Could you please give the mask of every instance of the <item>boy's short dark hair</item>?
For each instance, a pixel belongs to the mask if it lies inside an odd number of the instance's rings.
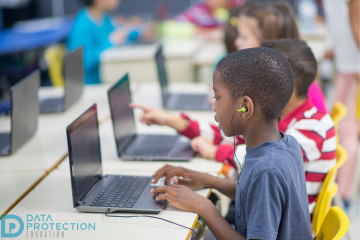
[[[274,49],[278,51],[284,55],[290,63],[292,68],[295,81],[295,85],[296,89],[295,92],[298,97],[302,97],[307,98],[309,88],[315,79],[317,72],[317,63],[315,58],[311,50],[305,42],[300,40],[294,39],[282,39],[280,40],[271,40],[263,42],[261,46]]]
[[[215,74],[219,74],[220,80],[228,88],[233,99],[237,99],[244,96],[249,96],[255,103],[259,104],[266,121],[277,119],[291,97],[294,90],[294,81],[293,72],[291,66],[287,60],[282,54],[275,50],[268,48],[259,47],[241,50],[228,55],[221,60],[216,67]]]
[[[93,5],[94,1],[95,0],[80,0],[80,2],[87,6],[89,6]]]

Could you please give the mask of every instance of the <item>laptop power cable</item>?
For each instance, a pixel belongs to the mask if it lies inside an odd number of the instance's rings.
[[[109,207],[105,213],[105,216],[108,217],[112,217],[129,218],[133,218],[140,217],[151,218],[160,220],[176,225],[186,229],[188,229],[192,231],[196,234],[196,240],[197,240],[197,235],[196,231],[192,228],[187,227],[171,221],[158,217],[154,216],[144,215],[137,215],[127,216],[113,215],[109,215],[110,208]]]

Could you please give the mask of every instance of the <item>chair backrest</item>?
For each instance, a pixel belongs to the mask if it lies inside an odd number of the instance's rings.
[[[314,225],[316,226],[314,230],[315,234],[319,233],[321,226],[327,214],[331,207],[331,202],[333,198],[338,190],[338,186],[336,182],[331,186],[331,187],[326,190],[322,201],[321,205],[319,205],[319,209],[317,219],[316,218],[317,223]]]
[[[336,206],[330,209],[327,214],[321,227],[319,232],[316,237],[316,240],[340,240],[346,233],[349,227],[349,220],[345,213],[338,207]]]
[[[326,193],[336,184],[335,182],[337,174],[337,170],[341,167],[346,160],[348,155],[345,149],[339,144],[337,144],[336,153],[336,160],[337,158],[336,164],[327,174],[324,180],[323,185],[319,194],[318,197],[316,205],[314,209],[312,224],[313,230],[316,234],[319,230],[326,213],[322,215],[320,215],[320,211],[324,202]]]
[[[44,56],[49,68],[49,74],[52,85],[56,87],[65,85],[64,84],[64,80],[62,68],[63,68],[63,59],[65,52],[65,48],[63,45],[59,44],[60,45],[55,45],[48,47],[45,51]]]
[[[346,106],[342,103],[337,101],[337,102],[334,103],[332,111],[330,114],[331,117],[334,123],[335,132],[337,134],[337,130],[340,122],[346,115],[347,114],[347,110]],[[337,141],[338,142],[339,142],[339,138],[336,134]]]

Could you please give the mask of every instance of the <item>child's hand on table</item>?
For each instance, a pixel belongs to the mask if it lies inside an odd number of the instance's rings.
[[[144,112],[140,116],[140,121],[148,125],[152,125],[153,124],[162,126],[166,125],[171,127],[180,132],[186,129],[187,125],[187,122],[182,117],[178,116],[176,116],[170,113],[163,110],[149,107],[135,104],[131,103],[130,106],[132,108],[139,108],[143,110]]]
[[[172,184],[174,185],[165,185],[151,190],[153,196],[157,196],[156,199],[158,201],[165,200],[169,201],[173,205],[178,208],[185,211],[198,213],[203,205],[204,201],[210,201],[202,196],[191,190],[187,187],[182,185],[178,185]]]
[[[193,212],[199,212],[199,207],[201,207],[203,202],[207,200],[207,199],[199,195],[187,187],[198,188],[203,187],[208,185],[210,181],[209,180],[212,176],[207,174],[194,171],[181,167],[177,167],[169,165],[165,165],[152,175],[153,177],[152,183],[156,183],[160,178],[165,176],[165,185],[151,190],[153,196],[157,196],[156,199],[158,201],[165,199],[172,203],[176,207],[183,210]],[[170,180],[173,177],[174,184],[169,185]]]
[[[191,140],[191,146],[194,151],[200,152],[201,155],[205,158],[214,159],[217,150],[217,146],[210,142],[206,137],[202,136],[199,136]]]
[[[186,185],[187,187],[194,188],[198,188],[203,187],[207,185],[207,180],[210,175],[191,170],[181,167],[177,167],[170,165],[166,164],[152,175],[153,178],[152,183],[156,183],[160,178],[165,177],[165,185],[169,185],[170,183],[171,178],[174,177],[173,180],[174,184],[179,185]]]

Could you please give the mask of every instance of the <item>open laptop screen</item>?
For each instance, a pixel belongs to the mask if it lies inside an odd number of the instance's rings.
[[[101,163],[101,156],[99,135],[98,131],[97,108],[96,104],[95,104],[85,112],[71,124],[67,128],[68,147],[69,152],[70,168],[72,184],[74,207],[85,195],[88,192],[98,179],[102,172]]]
[[[129,84],[129,78],[127,73],[116,83],[108,90],[108,94],[110,107],[116,142],[117,143],[118,155],[120,156],[123,148],[131,141],[132,137],[136,134],[135,121],[133,111],[129,106],[131,100],[131,96]]]
[[[79,100],[82,94],[84,82],[84,75],[83,46],[81,46],[72,51],[67,53],[64,57],[64,62],[63,60],[64,65],[65,89],[64,104],[65,109],[67,109],[71,106],[78,100]]]
[[[168,82],[166,70],[165,65],[165,61],[162,49],[162,45],[159,45],[156,52],[155,57],[159,80],[162,93],[163,101],[164,107],[166,103],[166,97],[168,93]]]
[[[37,129],[38,125],[38,115],[39,111],[38,96],[38,89],[40,85],[40,74],[39,70],[35,70],[34,72],[30,74],[24,79],[12,87],[11,90],[12,107],[11,114],[11,153],[15,152],[18,149],[26,143],[35,133]]]

